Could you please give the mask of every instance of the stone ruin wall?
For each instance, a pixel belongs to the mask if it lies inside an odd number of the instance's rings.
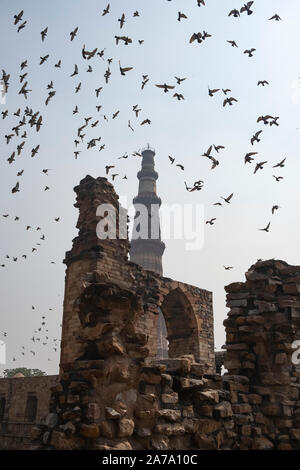
[[[99,240],[96,233],[96,226],[100,219],[96,214],[97,207],[101,204],[111,204],[119,214],[118,198],[111,184],[104,178],[94,179],[88,175],[75,189],[77,196],[77,201],[75,205],[79,210],[79,216],[77,226],[79,234],[73,241],[73,249],[67,253],[65,261],[67,265],[61,351],[61,364],[71,362],[83,356],[86,345],[77,337],[83,326],[78,314],[74,312],[78,300],[90,283],[112,284],[132,293],[139,300],[141,307],[136,319],[139,328],[147,334],[147,340],[148,356],[155,357],[157,349],[157,337],[158,307],[163,311],[167,325],[170,344],[170,355],[177,357],[191,352],[209,371],[214,370],[214,349],[213,326],[212,294],[205,290],[169,279],[143,269],[134,263],[128,261],[129,245],[128,239],[104,240]],[[89,354],[88,359],[96,359],[93,355]],[[118,322],[117,312],[113,322]],[[119,228],[117,223],[117,236]]]
[[[35,424],[40,422],[48,413],[49,409],[50,395],[50,388],[59,383],[59,376],[40,376],[36,377],[0,378],[0,399],[5,398],[5,404],[4,415],[0,422],[0,450],[4,450],[31,449],[33,446],[31,440],[31,431]],[[35,395],[37,402],[36,415],[33,422],[29,421],[26,416],[27,399],[29,394]]]
[[[106,340],[111,349],[105,358],[92,361],[78,361],[64,365],[60,384],[53,388],[50,411],[45,425],[35,429],[33,436],[37,442],[43,441],[46,448],[69,449],[153,449],[157,450],[178,449],[233,449],[252,450],[257,449],[300,450],[300,416],[299,383],[300,369],[292,364],[292,342],[299,337],[300,267],[290,266],[283,262],[271,260],[255,264],[246,275],[246,283],[233,283],[227,287],[227,301],[230,311],[225,322],[227,336],[225,365],[229,373],[222,375],[210,373],[190,356],[156,362],[145,357],[146,335],[137,329],[134,319],[140,310],[131,294],[100,283],[101,299],[107,288],[107,302],[114,295],[123,298],[122,306],[118,306],[118,318],[123,318],[131,312],[133,322],[126,322],[125,328],[115,335],[104,330],[111,327],[97,326],[100,336],[94,331],[101,344]]]
[[[222,376],[214,372],[211,296],[209,292],[154,275],[127,261],[128,245],[126,240],[100,241],[95,236],[95,206],[105,198],[116,205],[117,197],[106,179],[86,177],[76,189],[79,211],[79,234],[66,258],[67,266],[60,383],[52,387],[49,413],[42,424],[32,430],[33,444],[44,449],[152,449],[156,450],[179,449],[300,449],[300,414],[299,383],[300,369],[292,363],[292,342],[299,338],[300,285],[300,267],[290,266],[283,262],[274,260],[257,263],[246,274],[246,282],[232,284],[226,288],[229,312],[224,324],[226,328],[226,366],[228,373]],[[153,351],[155,344],[151,330],[159,306],[170,313],[170,319],[166,318],[168,331],[174,344],[173,357],[164,361],[155,361]],[[176,336],[171,314],[175,306],[175,319],[184,314],[186,328],[190,328],[190,340]]]

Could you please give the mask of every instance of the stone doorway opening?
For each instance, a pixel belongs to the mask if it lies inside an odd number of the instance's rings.
[[[167,328],[164,316],[160,308],[159,307],[159,311],[157,327],[157,359],[161,360],[170,358],[169,357],[169,345]]]
[[[180,288],[176,288],[167,294],[163,301],[159,310],[158,327],[158,348],[157,355],[159,359],[177,358],[183,355],[194,354],[197,358],[199,354],[198,327],[194,311],[188,299],[184,293]]]

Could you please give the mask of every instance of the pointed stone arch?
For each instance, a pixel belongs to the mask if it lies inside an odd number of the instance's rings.
[[[186,294],[178,287],[169,292],[164,298],[160,306],[160,308],[164,316],[167,329],[167,337],[169,344],[168,354],[170,359],[184,355],[194,355],[198,360],[200,355],[199,339],[199,324],[193,308]]]

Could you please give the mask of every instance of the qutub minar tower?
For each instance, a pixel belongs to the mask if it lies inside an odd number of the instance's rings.
[[[139,182],[138,194],[133,200],[133,204],[136,210],[130,252],[130,257],[131,261],[137,263],[145,269],[155,272],[160,275],[163,275],[162,258],[165,249],[165,245],[161,240],[159,217],[159,209],[161,205],[161,200],[158,196],[156,190],[156,182],[158,178],[158,174],[155,170],[155,165],[154,160],[155,152],[148,144],[147,148],[142,150],[142,168],[137,174]],[[165,321],[162,313],[160,310],[158,324],[158,343],[157,358],[162,359],[168,357],[168,350],[167,333]],[[148,220],[146,231],[146,237],[139,219],[141,205],[146,209]],[[156,235],[153,239],[152,230],[155,223],[156,230]]]

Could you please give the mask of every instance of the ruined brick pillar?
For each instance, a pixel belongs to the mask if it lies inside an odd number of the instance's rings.
[[[300,381],[300,369],[293,359],[294,341],[300,339],[300,267],[289,265],[282,261],[271,260],[257,263],[246,273],[246,282],[234,283],[226,287],[227,295],[227,306],[231,309],[225,322],[227,336],[225,365],[230,376],[245,377],[236,388],[233,398],[237,401],[242,392],[246,392],[243,406],[237,405],[235,411],[240,413],[247,412],[251,413],[251,420],[258,434],[265,435],[266,448],[290,449],[299,447],[300,433],[300,403],[299,399]]]
[[[98,278],[107,281],[113,276],[116,283],[121,277],[121,271],[119,266],[128,259],[129,245],[127,234],[127,224],[125,228],[125,233],[119,233],[120,210],[117,196],[112,185],[104,178],[93,178],[87,175],[74,190],[77,195],[77,201],[75,205],[79,210],[79,216],[77,224],[79,231],[78,235],[73,241],[73,247],[66,255],[64,262],[67,266],[65,285],[64,307],[63,318],[61,352],[61,364],[75,360],[81,355],[80,346],[75,337],[81,329],[79,318],[74,312],[74,303],[90,281],[96,272]],[[96,232],[98,223],[101,219],[96,213],[99,204],[103,205],[108,204],[115,208],[116,216],[116,239],[99,239]]]

